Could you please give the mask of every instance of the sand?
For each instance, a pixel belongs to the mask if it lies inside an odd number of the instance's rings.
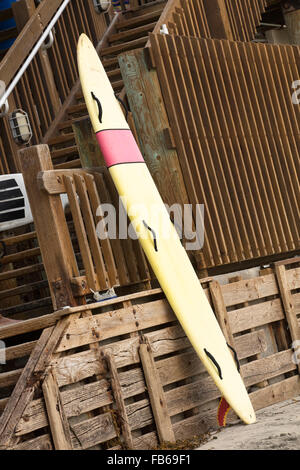
[[[252,425],[239,424],[227,427],[212,435],[207,443],[197,449],[200,450],[300,450],[300,397],[277,404],[276,405],[266,408],[257,412],[257,422]]]

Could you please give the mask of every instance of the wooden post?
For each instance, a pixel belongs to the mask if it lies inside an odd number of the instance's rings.
[[[159,440],[161,444],[166,443],[173,443],[176,441],[170,417],[168,413],[167,405],[163,389],[155,363],[150,343],[146,341],[140,345],[140,349],[139,351],[140,355],[151,405],[157,429]]]
[[[227,39],[232,40],[234,39],[230,22],[225,2],[225,0],[203,0],[204,7],[211,34],[211,37],[218,39]]]
[[[212,281],[209,286],[211,296],[213,305],[214,312],[227,342],[230,346],[234,347],[234,338],[230,328],[228,314],[224,300],[223,294],[222,293],[222,289],[220,285],[217,281]]]
[[[275,265],[275,270],[279,287],[281,298],[289,328],[292,341],[294,342],[300,340],[300,329],[298,319],[297,320],[295,305],[288,282],[286,274],[286,270],[285,265]],[[298,370],[300,374],[300,365],[298,362]]]
[[[82,168],[90,168],[94,167],[105,166],[105,162],[101,152],[94,132],[89,118],[86,117],[73,121],[72,125],[79,154],[81,162]]]
[[[42,386],[51,432],[54,444],[55,450],[71,450],[71,440],[68,422],[63,409],[60,393],[54,371],[50,369],[47,374]]]
[[[126,410],[124,398],[123,398],[121,386],[115,363],[113,358],[109,353],[105,357],[111,376],[111,384],[113,393],[116,403],[117,407],[120,417],[120,425],[125,444],[127,449],[134,449],[133,440]]]
[[[19,152],[20,165],[22,170],[25,184],[38,236],[39,245],[41,249],[44,264],[49,284],[54,309],[56,310],[65,306],[74,306],[78,304],[73,296],[71,279],[80,275],[74,253],[60,197],[60,195],[49,195],[44,191],[39,188],[38,179],[38,174],[43,171],[52,170],[53,166],[51,160],[49,149],[47,145],[40,145],[24,149]]]

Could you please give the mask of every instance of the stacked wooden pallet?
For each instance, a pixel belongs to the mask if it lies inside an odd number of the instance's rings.
[[[48,324],[34,350],[0,419],[0,445],[4,448],[29,449],[152,449],[166,442],[187,441],[216,427],[216,411],[220,394],[195,354],[160,289],[156,289],[98,304],[65,309],[47,317]],[[226,337],[236,349],[241,365],[241,372],[256,410],[298,395],[300,391],[299,370],[290,342],[300,338],[299,320],[300,306],[299,292],[300,284],[300,269],[293,259],[285,264],[276,266],[276,271],[265,274],[258,278],[237,281],[221,287],[217,282],[207,279],[204,283],[205,292],[213,307]],[[236,419],[232,413],[230,423]],[[56,327],[49,327],[58,320]],[[23,327],[19,323],[16,332]]]

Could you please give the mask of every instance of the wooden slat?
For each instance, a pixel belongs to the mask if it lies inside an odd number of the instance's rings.
[[[154,417],[160,442],[162,443],[175,442],[175,438],[170,418],[167,409],[167,402],[155,364],[150,344],[146,342],[140,345],[140,349],[139,350],[144,373],[152,409],[154,414]]]
[[[105,230],[104,223],[101,214],[100,215],[101,204],[95,181],[93,176],[89,174],[85,174],[85,179],[88,191],[92,209],[93,215],[98,229],[98,224],[101,224],[103,232]],[[118,275],[116,267],[112,249],[110,241],[107,236],[107,238],[101,239],[100,242],[103,253],[110,284],[112,286],[119,284]]]
[[[91,288],[96,291],[98,290],[98,282],[96,277],[89,245],[84,223],[81,212],[80,207],[79,201],[77,198],[76,187],[73,178],[64,175],[64,180],[67,191],[68,199],[69,201],[75,228],[80,249],[84,265],[88,283]]]
[[[83,177],[75,174],[74,177],[77,192],[79,196],[84,221],[91,251],[95,265],[95,268],[99,285],[101,291],[108,287],[108,278],[99,242],[96,232],[95,228],[95,224],[88,196],[87,186]]]
[[[276,266],[275,269],[282,301],[286,318],[288,323],[289,329],[290,334],[293,342],[295,343],[300,340],[300,326],[297,318],[295,306],[293,297],[291,293],[291,288],[288,282],[286,274],[286,270],[285,266]],[[298,370],[300,373],[300,365],[298,362]]]
[[[167,323],[176,319],[168,303],[164,299],[152,302],[143,304],[137,308],[133,307],[116,310],[107,314],[94,315],[92,318],[83,318],[72,323],[66,331],[57,349],[57,352],[68,350],[80,345],[89,344],[97,341],[96,332],[101,339],[113,337],[110,335],[121,335],[153,326],[158,322],[163,323]]]
[[[64,415],[64,411],[62,407],[60,395],[55,377],[50,369],[42,385],[43,392],[52,436],[54,444],[56,450],[71,450],[70,435],[70,431],[68,427],[68,424]]]
[[[126,449],[133,449],[133,441],[131,432],[128,421],[125,404],[118,375],[116,366],[114,360],[111,355],[107,354],[106,359],[108,366],[108,368],[111,374],[111,385],[118,412],[120,421],[121,421],[120,425],[122,432],[122,436],[123,436]]]
[[[100,415],[72,426],[72,447],[75,449],[86,449],[95,445],[112,439],[117,436],[117,433],[114,425],[113,418],[111,413],[105,413]]]

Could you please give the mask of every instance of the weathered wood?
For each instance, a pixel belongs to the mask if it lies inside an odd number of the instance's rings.
[[[147,342],[141,344],[139,351],[143,368],[143,373],[144,373],[152,409],[159,438],[160,443],[175,442],[175,438],[170,418],[167,409],[167,403],[166,399],[155,364],[153,355],[151,349],[150,343],[146,341]]]
[[[70,432],[67,420],[62,405],[61,398],[56,379],[53,370],[50,369],[47,374],[43,382],[42,386],[51,432],[54,444],[56,450],[70,450],[71,448]]]
[[[90,419],[77,424],[73,424],[71,428],[72,442],[72,447],[75,449],[87,449],[103,442],[105,442],[117,436],[113,420],[112,413],[105,413]]]
[[[238,333],[245,330],[254,328],[265,325],[271,323],[283,320],[285,318],[280,299],[275,299],[251,306],[242,308],[228,312],[229,318],[229,322],[232,329],[233,334]]]
[[[226,39],[233,40],[233,36],[229,18],[228,13],[226,7],[226,2],[223,0],[217,0],[213,2],[207,0],[203,0],[203,4],[208,22],[210,26],[210,32],[212,37],[220,39]]]
[[[234,340],[233,335],[230,328],[229,318],[224,299],[222,293],[222,289],[220,285],[217,281],[214,281],[209,284],[209,289],[215,314],[220,326],[228,344],[234,347]]]
[[[20,451],[27,450],[51,450],[53,449],[50,435],[44,435],[24,442],[17,445],[12,448],[15,450],[22,450]]]
[[[35,369],[37,363],[53,331],[53,328],[49,328],[44,330],[39,340],[37,345],[29,359],[23,371],[4,411],[0,418],[0,447],[2,447],[9,444],[15,428],[21,417],[25,408],[33,396],[36,383],[28,384],[26,383],[31,377]]]
[[[66,330],[57,348],[57,352],[65,351],[85,344],[89,344],[115,336],[119,336],[125,334],[154,326],[158,323],[162,324],[175,320],[175,316],[166,300],[156,301],[97,315],[90,317],[74,320]]]
[[[50,198],[38,188],[37,176],[40,171],[52,170],[52,165],[48,147],[45,144],[40,146],[32,147],[20,151],[20,162],[29,200],[31,205],[31,210],[34,218],[45,269],[49,283],[53,305],[55,310],[61,307],[76,305],[73,294],[70,280],[79,273],[68,230],[61,201],[58,195]],[[55,283],[59,280],[59,286],[57,290],[55,287]]]
[[[97,281],[96,274],[94,268],[92,257],[86,232],[83,218],[81,212],[80,204],[77,195],[74,179],[68,176],[64,176],[64,181],[67,191],[68,198],[76,232],[81,254],[82,257],[88,284],[93,290],[98,291],[99,289],[99,285]]]
[[[286,269],[284,265],[275,266],[275,270],[278,282],[281,298],[289,328],[289,331],[293,342],[296,342],[300,340],[300,326],[297,318],[294,301],[293,297],[291,293],[291,287],[288,282]],[[298,364],[298,370],[300,374],[300,364]]]
[[[268,274],[270,275],[263,276],[259,278],[255,278],[246,280],[243,280],[233,284],[227,284],[222,287],[222,291],[226,307],[230,307],[236,305],[264,298],[269,296],[278,294],[279,290],[276,281],[275,274]]]
[[[117,370],[114,360],[110,354],[106,354],[105,358],[107,362],[109,371],[111,375],[111,385],[114,398],[117,408],[118,417],[123,438],[126,449],[133,449],[133,440],[131,432],[128,421],[126,410],[125,403],[121,387]]]
[[[142,51],[138,50],[129,52],[119,56],[119,62],[131,111],[133,113],[135,124],[139,138],[139,144],[141,151],[150,170],[160,193],[165,203],[171,205],[175,203],[183,204],[188,202],[185,185],[182,176],[176,151],[168,149],[165,143],[164,131],[168,126],[168,120],[163,103],[158,80],[155,71],[151,70],[149,71]]]

